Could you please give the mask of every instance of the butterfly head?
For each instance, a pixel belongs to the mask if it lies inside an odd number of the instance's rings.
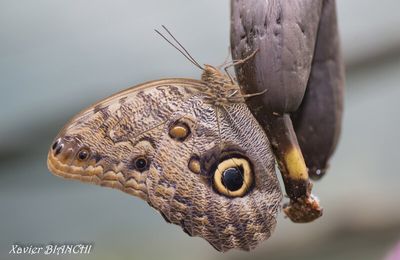
[[[230,78],[224,73],[223,74],[220,70],[215,67],[211,65],[205,64],[203,68],[203,72],[201,76],[201,80],[210,84],[216,84],[220,85],[229,84],[227,85],[232,84],[232,82]]]

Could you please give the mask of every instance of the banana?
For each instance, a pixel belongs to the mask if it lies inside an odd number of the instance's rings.
[[[325,169],[320,167],[332,153],[332,149],[321,149],[325,155],[321,157],[319,148],[313,149],[317,143],[330,148],[335,147],[340,129],[341,109],[341,92],[337,91],[340,80],[340,70],[341,62],[338,58],[335,66],[337,73],[329,74],[332,65],[319,66],[319,58],[323,58],[327,51],[338,57],[338,48],[326,50],[321,45],[330,40],[327,32],[322,32],[320,26],[325,27],[331,26],[331,33],[337,35],[335,13],[333,1],[311,1],[299,0],[294,4],[286,1],[238,0],[231,0],[231,48],[233,60],[243,60],[253,52],[257,51],[256,56],[242,64],[235,66],[237,78],[245,93],[249,94],[260,93],[260,95],[247,99],[246,102],[254,115],[269,137],[284,181],[286,192],[290,199],[290,203],[284,206],[284,212],[293,222],[309,222],[322,215],[322,210],[317,199],[311,193],[312,185],[309,179],[309,172],[307,168],[314,169]],[[313,120],[314,113],[318,110],[324,95],[331,95],[325,98],[330,100],[329,108],[317,112],[320,119]],[[329,82],[322,87],[321,74],[330,75]],[[323,127],[331,129],[332,135],[326,140],[325,133],[321,135]],[[324,121],[324,126],[316,125],[324,115],[333,120]],[[318,53],[313,57],[317,41]],[[314,102],[314,96],[321,98],[319,102]],[[338,41],[329,43],[333,45],[338,46]],[[314,127],[313,131],[308,130],[308,126]],[[311,176],[316,175],[311,170]],[[327,16],[321,19],[321,15]],[[325,24],[319,25],[320,21]]]
[[[318,179],[324,175],[328,166],[328,162],[334,151],[337,145],[341,129],[343,105],[344,71],[341,55],[337,25],[335,1],[329,0],[324,2],[318,33],[312,67],[305,95],[299,109],[291,115],[295,131],[311,178]]]
[[[267,109],[280,115],[296,111],[302,102],[310,72],[318,27],[318,22],[322,6],[322,1],[311,1],[299,0],[293,5],[291,1],[231,0],[231,46],[233,59],[244,59],[257,49],[258,51],[254,58],[240,66],[235,67],[239,82],[243,82],[244,91],[258,93],[267,89],[267,93],[258,98]]]

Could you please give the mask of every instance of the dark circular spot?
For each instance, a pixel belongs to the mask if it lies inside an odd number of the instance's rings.
[[[148,162],[146,158],[142,157],[137,157],[139,158],[136,158],[134,162],[135,166],[136,169],[140,171],[144,171],[148,166]]]
[[[59,139],[57,139],[52,146],[52,150],[55,150],[57,146],[59,143]]]
[[[239,168],[227,168],[223,173],[221,179],[222,184],[230,191],[234,191],[238,190],[242,187],[243,183],[243,174],[240,170]]]
[[[78,159],[82,161],[88,159],[89,155],[89,151],[87,149],[83,149],[79,151],[78,154]]]
[[[62,143],[58,145],[57,146],[57,147],[55,151],[55,155],[58,155],[61,151],[64,146],[64,144]]]

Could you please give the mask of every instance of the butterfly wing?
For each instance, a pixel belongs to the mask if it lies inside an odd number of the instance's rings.
[[[122,92],[102,101],[80,113],[68,123],[60,133],[49,152],[48,161],[49,169],[57,175],[67,178],[71,178],[115,188],[142,198],[161,213],[167,221],[179,225],[190,235],[203,237],[218,250],[223,251],[233,248],[248,250],[269,237],[275,226],[282,196],[275,172],[274,161],[267,137],[244,103],[216,105],[207,101],[207,96],[204,92],[205,85],[200,81],[185,79],[172,79],[153,82]]]
[[[281,193],[274,169],[274,161],[267,138],[247,108],[244,104],[230,104],[222,108],[206,104],[202,95],[196,95],[182,105],[171,118],[171,124],[176,124],[176,121],[185,122],[190,126],[191,134],[184,140],[171,140],[170,136],[165,134],[160,138],[158,147],[155,153],[154,163],[150,170],[146,180],[150,204],[157,209],[171,222],[182,226],[186,232],[191,235],[203,237],[217,249],[223,251],[233,248],[239,248],[247,250],[253,248],[261,241],[269,237],[276,223],[276,216],[279,210],[281,198]],[[230,197],[220,193],[213,184],[215,167],[208,167],[201,165],[201,173],[196,173],[190,170],[188,166],[192,158],[199,158],[200,163],[213,165],[218,164],[225,159],[224,151],[228,151],[231,156],[235,154],[251,162],[254,179],[254,183],[243,196]],[[168,133],[168,125],[163,132]],[[204,157],[210,158],[205,162]]]

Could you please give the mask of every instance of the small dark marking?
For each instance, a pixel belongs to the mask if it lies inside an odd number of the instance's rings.
[[[75,139],[74,138],[74,137],[67,135],[63,137],[63,140],[67,142],[69,142]]]
[[[100,104],[97,104],[93,109],[94,114],[98,113],[100,112],[104,120],[107,120],[110,115],[110,112],[108,108],[109,108],[109,105],[105,106],[102,106],[101,102]]]
[[[59,139],[57,139],[52,146],[52,149],[55,150],[59,142]]]
[[[135,165],[136,169],[138,169],[140,171],[146,168],[147,166],[147,159],[143,158],[137,158],[135,161]]]
[[[110,107],[108,106],[104,106],[106,107],[101,108],[99,112],[100,112],[103,117],[104,120],[107,120],[110,116],[110,112],[108,108]]]
[[[102,158],[102,156],[97,153],[93,155],[93,158],[97,164]]]
[[[194,235],[190,234],[186,227],[182,226],[182,230],[188,235],[191,237]]]
[[[135,170],[141,172],[143,172],[149,169],[151,162],[151,160],[145,156],[141,155],[134,158],[128,163],[127,167],[131,170]],[[141,160],[144,159],[146,161],[146,165],[145,163],[144,167],[138,167],[138,164],[137,160]]]
[[[173,187],[174,189],[176,188],[176,184],[172,183],[170,183],[166,180],[164,179],[160,179],[157,183],[157,184],[166,188]]]
[[[126,102],[127,98],[128,97],[123,97],[119,99],[119,103],[122,104]]]
[[[159,211],[161,215],[167,223],[171,223],[171,222],[166,216],[163,212]],[[152,206],[151,203],[150,205]]]
[[[89,158],[90,152],[86,149],[85,148],[81,149],[78,153],[78,159],[82,161],[83,161]]]
[[[55,151],[55,155],[58,155],[61,151],[64,145],[65,144],[60,143],[62,144],[59,144]]]
[[[189,200],[189,199],[184,197],[177,194],[175,194],[174,197],[175,200],[180,203],[187,205]]]
[[[180,225],[185,233],[190,236],[192,237],[192,235],[186,227],[185,222],[183,219],[180,221]]]
[[[276,17],[276,22],[277,24],[281,24],[281,15],[279,12],[277,19]]]
[[[101,108],[101,104],[100,103],[98,104],[93,108],[93,112],[95,113],[99,112]]]

